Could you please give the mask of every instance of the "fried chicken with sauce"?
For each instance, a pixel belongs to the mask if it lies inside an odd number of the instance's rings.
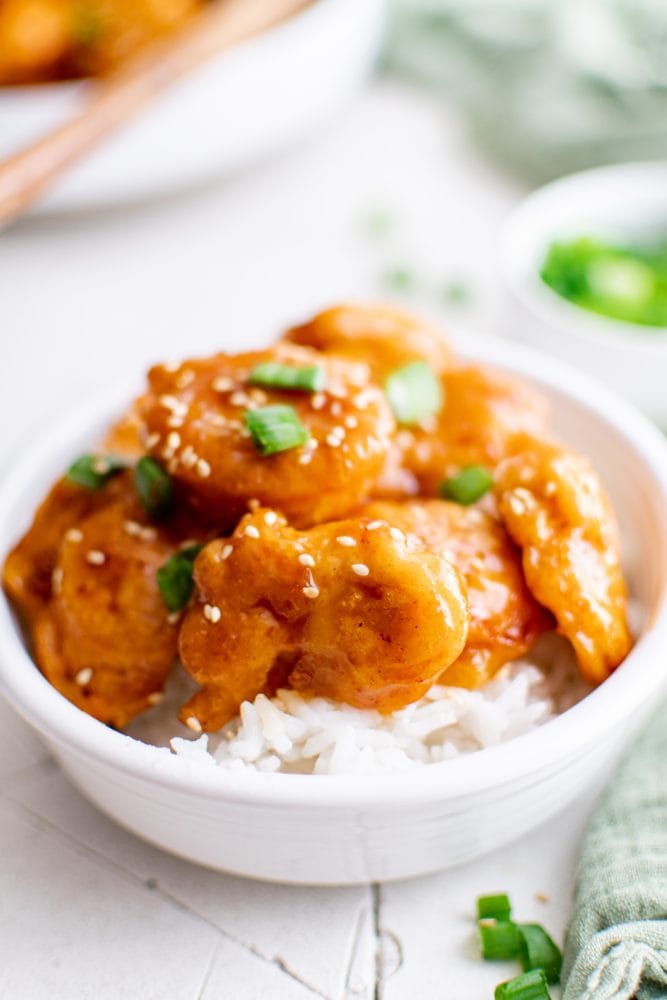
[[[233,356],[219,354],[210,358],[183,362],[176,370],[159,365],[149,372],[149,392],[140,402],[149,451],[166,466],[195,509],[216,528],[231,528],[247,509],[250,498],[278,509],[295,525],[304,527],[344,515],[370,493],[387,457],[395,424],[383,393],[371,382],[367,366],[325,357],[307,349],[281,343],[270,350]],[[304,445],[261,458],[244,424],[244,411],[273,404],[289,404],[311,436]],[[248,385],[248,375],[259,362],[273,362],[296,367],[322,366],[326,372],[326,388],[317,393]]]
[[[131,491],[121,497],[110,499],[64,533],[58,546],[51,597],[33,618],[33,638],[37,663],[48,680],[66,697],[94,717],[120,728],[157,700],[176,657],[178,629],[159,592],[156,580],[157,569],[174,553],[178,545],[169,530],[150,524]]]
[[[324,696],[357,706],[389,712],[420,698],[463,650],[468,632],[468,609],[465,585],[457,570],[444,558],[426,550],[417,539],[365,517],[328,523],[304,532],[295,531],[273,510],[258,510],[242,520],[231,538],[214,540],[201,551],[194,566],[199,602],[185,614],[179,644],[183,666],[203,688],[181,709],[180,718],[194,729],[216,730],[236,714],[242,701],[286,685],[308,694]]]
[[[415,360],[425,360],[437,375],[452,368],[452,353],[440,331],[415,316],[393,307],[350,304],[330,308],[320,313],[304,324],[290,329],[285,336],[287,340],[327,353],[367,363],[377,381],[381,384],[391,372]]]
[[[526,435],[515,443],[516,453],[500,465],[496,472],[495,489],[500,512],[509,533],[522,551],[523,568],[528,586],[538,601],[552,611],[562,632],[573,645],[581,672],[588,681],[599,685],[629,653],[632,643],[627,621],[627,593],[620,560],[619,534],[613,510],[601,483],[588,461],[576,453],[559,445]]]
[[[440,678],[440,683],[474,689],[490,679],[504,663],[520,657],[528,651],[542,632],[553,626],[550,617],[532,596],[524,581],[520,554],[500,521],[488,512],[441,500],[419,500],[400,503],[377,501],[369,504],[362,510],[366,516],[383,520],[407,533],[417,536],[429,550],[447,559],[462,575],[467,587],[470,621],[467,642],[462,653]]]

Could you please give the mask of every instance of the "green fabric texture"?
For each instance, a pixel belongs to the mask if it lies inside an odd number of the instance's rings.
[[[667,2],[661,0],[425,0],[392,0],[391,30],[388,35],[387,62],[390,69],[409,76],[460,105],[478,141],[524,178],[537,182],[600,163],[667,157]]]
[[[601,800],[588,827],[578,870],[573,914],[566,942],[563,973],[563,1000],[654,1000],[667,998],[667,707],[665,703],[631,750]]]

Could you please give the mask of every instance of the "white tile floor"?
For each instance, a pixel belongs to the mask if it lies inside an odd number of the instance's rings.
[[[387,267],[408,263],[421,279],[412,301],[443,320],[495,331],[505,315],[493,258],[498,225],[521,191],[476,156],[456,120],[434,102],[396,83],[380,82],[326,134],[276,163],[187,198],[112,214],[26,223],[0,236],[0,427],[18,430],[0,441],[2,462],[53,413],[112,379],[140,371],[147,359],[263,341],[283,323],[340,297],[378,297],[385,293],[379,277]],[[302,889],[259,884],[207,871],[163,854],[113,825],[82,800],[9,707],[0,707],[0,996],[26,1000],[284,1000],[491,1000],[494,985],[510,968],[483,966],[475,953],[471,912],[478,892],[507,888],[524,918],[542,920],[558,938],[563,932],[586,803],[509,848],[455,871],[396,885],[339,889]],[[461,277],[473,287],[468,307],[443,306],[431,287]],[[394,230],[382,242],[364,235],[363,219],[376,208],[387,209],[395,219]]]

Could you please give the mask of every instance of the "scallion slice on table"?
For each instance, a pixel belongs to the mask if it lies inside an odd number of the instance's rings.
[[[504,893],[488,895],[478,897],[477,902],[477,914],[478,920],[484,920],[491,919],[501,921],[508,921],[511,916],[511,904],[508,895]]]
[[[475,502],[486,494],[493,484],[493,478],[489,470],[481,466],[471,465],[463,469],[454,476],[444,481],[439,488],[440,496],[466,506]]]
[[[157,518],[165,515],[171,506],[173,499],[173,483],[171,478],[156,459],[149,456],[143,456],[138,462],[135,468],[134,480],[137,493],[148,514]]]
[[[194,587],[193,574],[193,568],[196,557],[204,546],[197,544],[183,549],[172,556],[157,570],[156,577],[158,587],[162,597],[170,612],[180,611],[185,607],[190,599]]]
[[[518,926],[510,921],[481,920],[478,925],[482,957],[487,961],[512,959],[519,957],[522,944],[522,939]]]
[[[250,432],[254,445],[263,456],[267,456],[297,447],[305,443],[310,437],[309,431],[302,425],[296,412],[292,406],[277,404],[245,411],[244,416],[244,422]]]
[[[94,454],[84,454],[75,460],[70,466],[66,474],[68,480],[83,488],[93,491],[100,489],[109,479],[127,467],[127,463],[121,459],[113,456]]]
[[[424,419],[439,413],[443,403],[443,392],[441,384],[434,372],[426,362],[417,360],[406,365],[392,372],[385,381],[385,391],[391,407],[398,422],[403,425],[417,425]]]
[[[301,367],[270,362],[263,362],[256,365],[250,372],[247,379],[249,384],[309,392],[315,392],[322,391],[326,385],[326,371],[324,367],[317,365]]]
[[[535,970],[523,974],[513,979],[500,984],[495,988],[494,1000],[551,1000],[545,976],[543,970]]]
[[[518,924],[517,929],[521,942],[519,957],[522,966],[525,972],[538,969],[543,970],[548,982],[552,984],[559,982],[562,963],[562,956],[559,948],[540,924]]]

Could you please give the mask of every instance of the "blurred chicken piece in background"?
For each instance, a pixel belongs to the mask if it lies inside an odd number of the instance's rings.
[[[202,0],[0,0],[0,84],[25,84],[103,74],[153,39],[180,26],[202,5]]]

